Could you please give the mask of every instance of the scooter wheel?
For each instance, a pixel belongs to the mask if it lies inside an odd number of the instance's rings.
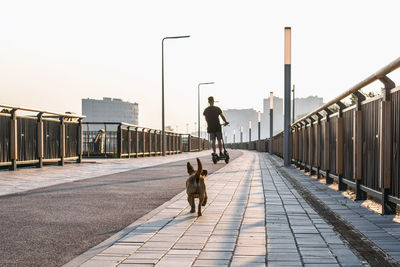
[[[212,158],[213,163],[216,164],[217,164],[218,160],[218,158],[214,156]]]
[[[226,155],[225,159],[225,163],[228,164],[229,162],[229,158],[230,160],[229,155]]]

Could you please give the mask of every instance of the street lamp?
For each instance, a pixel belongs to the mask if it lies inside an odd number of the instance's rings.
[[[273,154],[273,92],[270,92],[270,154]]]
[[[252,122],[253,121],[249,120],[249,144],[250,146],[251,138],[251,134]]]
[[[284,129],[283,150],[284,166],[290,166],[291,162],[290,153],[291,148],[290,147],[290,133],[291,135],[290,128],[290,111],[291,89],[290,91],[291,83],[291,27],[285,27],[284,35],[285,37],[284,44],[285,48],[284,55],[284,79],[285,83],[284,94]]]
[[[244,142],[243,141],[243,128],[241,125],[240,130],[240,143]]]
[[[205,82],[203,83],[199,83],[198,86],[198,135],[200,139],[200,87],[201,85],[205,85],[214,84],[214,82]],[[200,140],[199,142],[199,149],[200,147]]]
[[[164,99],[164,41],[168,39],[174,39],[187,38],[191,36],[187,35],[185,36],[178,36],[164,37],[162,40],[162,156],[165,156],[165,118]]]
[[[235,135],[236,131],[234,129],[233,131],[233,142],[235,145]]]

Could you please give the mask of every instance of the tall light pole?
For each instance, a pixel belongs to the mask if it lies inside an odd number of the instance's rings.
[[[241,125],[240,130],[240,143],[243,143],[243,128]]]
[[[284,54],[284,81],[285,85],[284,96],[284,138],[283,143],[284,147],[283,148],[284,166],[290,166],[291,162],[290,149],[290,106],[291,94],[290,90],[291,84],[291,27],[285,27],[284,35],[285,37],[284,45],[285,49]]]
[[[165,114],[164,95],[164,41],[168,39],[175,39],[186,38],[191,37],[188,35],[184,35],[186,36],[178,36],[164,37],[162,40],[162,156],[165,156]]]
[[[234,129],[233,131],[233,142],[235,145],[235,133],[236,133]]]
[[[201,85],[205,85],[214,84],[214,82],[205,82],[203,83],[199,83],[198,86],[198,133],[199,139],[200,137],[200,87]],[[199,140],[199,150],[200,148],[200,139]]]
[[[270,92],[270,153],[272,156],[273,152],[273,92]]]
[[[249,139],[248,137],[249,141],[249,145],[250,145],[251,139],[251,134],[252,122],[253,121],[249,120]]]

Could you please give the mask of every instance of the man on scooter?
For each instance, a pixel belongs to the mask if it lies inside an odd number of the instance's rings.
[[[209,105],[204,111],[203,114],[204,115],[207,122],[208,128],[207,126],[207,131],[210,135],[210,138],[212,142],[213,155],[216,155],[216,146],[215,141],[216,137],[218,140],[218,144],[220,155],[221,158],[223,156],[222,151],[222,144],[221,140],[222,138],[222,134],[221,125],[219,120],[219,116],[221,116],[222,120],[224,121],[224,125],[228,125],[229,124],[226,119],[222,113],[222,111],[219,107],[215,106],[214,105],[214,99],[211,95],[208,99]]]

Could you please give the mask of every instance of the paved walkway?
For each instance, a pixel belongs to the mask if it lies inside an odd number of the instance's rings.
[[[210,150],[205,151],[186,153],[171,155],[164,157],[139,158],[107,159],[84,159],[82,164],[67,163],[63,166],[49,165],[42,168],[20,168],[16,171],[0,170],[0,195],[6,195],[44,187],[64,183],[116,173],[131,170],[153,166],[201,156],[210,155]]]
[[[135,222],[119,233],[73,260],[67,266],[193,266],[268,266],[296,266],[361,266],[365,265],[339,236],[300,195],[274,165],[270,156],[264,153],[246,152],[242,156],[208,177],[207,184],[209,200],[200,218],[190,213],[185,192],[181,193],[155,210]],[[293,168],[286,168],[295,177],[308,186],[318,188],[325,187],[324,191],[339,194]],[[324,194],[316,194],[324,199],[338,201],[345,197],[326,198]],[[357,221],[362,230],[364,225],[361,219]],[[397,225],[391,222],[390,229],[397,229]],[[390,247],[399,245],[390,242]],[[387,229],[389,224],[387,219]],[[383,232],[378,232],[377,236]]]

